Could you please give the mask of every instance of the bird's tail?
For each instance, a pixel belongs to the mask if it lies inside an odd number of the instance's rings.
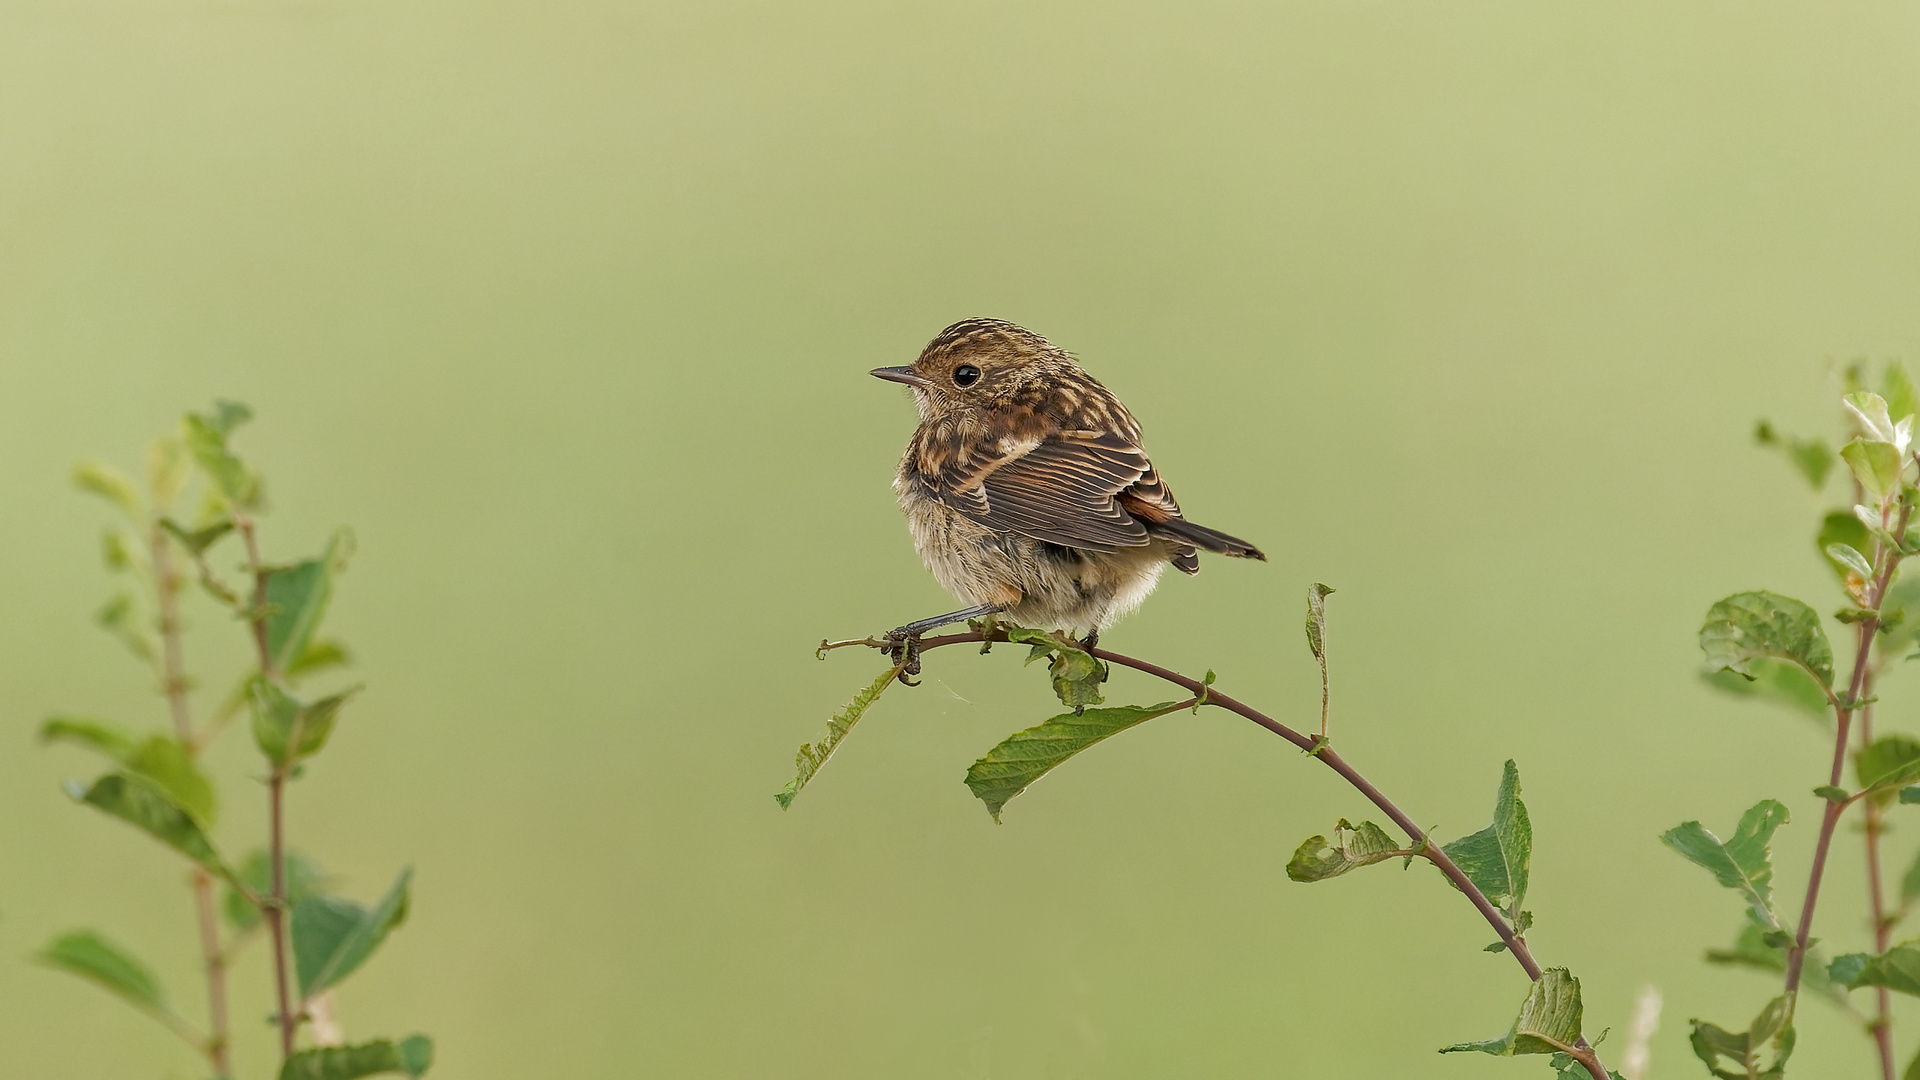
[[[1266,562],[1266,556],[1258,549],[1248,542],[1224,533],[1177,518],[1152,523],[1147,526],[1152,533],[1184,542],[1202,550],[1231,557],[1255,559]]]

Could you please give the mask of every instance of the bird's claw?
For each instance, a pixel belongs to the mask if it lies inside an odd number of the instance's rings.
[[[920,674],[921,636],[917,633],[913,633],[902,627],[888,633],[886,640],[890,643],[889,656],[900,669],[897,678],[902,685],[916,686],[921,684],[908,677]]]

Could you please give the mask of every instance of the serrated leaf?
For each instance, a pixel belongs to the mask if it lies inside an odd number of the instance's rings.
[[[1863,579],[1870,579],[1874,576],[1872,567],[1865,556],[1848,544],[1840,543],[1830,543],[1825,548],[1825,553],[1829,559]]]
[[[851,729],[879,696],[894,682],[898,669],[889,667],[869,685],[858,692],[849,704],[830,719],[826,736],[815,744],[802,744],[796,756],[796,776],[785,788],[774,796],[783,809],[788,808],[801,790],[805,787],[836,751]]]
[[[101,777],[87,790],[72,792],[75,798],[133,825],[224,879],[234,881],[234,874],[224,863],[199,824],[162,789],[147,778],[126,772],[114,772]]]
[[[269,679],[255,679],[251,686],[252,727],[257,747],[270,760],[284,769],[316,753],[325,746],[335,725],[339,711],[358,689],[354,688],[308,703],[294,696]]]
[[[1185,707],[1184,703],[1165,702],[1152,706],[1126,706],[1090,709],[1078,714],[1062,714],[1009,736],[968,769],[964,783],[984,804],[996,822],[1004,805],[1072,756],[1126,729]]]
[[[1828,970],[1829,977],[1834,982],[1852,989],[1868,986],[1882,987],[1909,995],[1920,996],[1920,948],[1912,944],[1897,945],[1878,957],[1863,953],[1846,954],[1835,958]]]
[[[39,729],[39,739],[45,743],[64,742],[94,750],[120,763],[125,763],[133,756],[138,744],[132,733],[112,722],[79,717],[57,715],[48,718]]]
[[[1343,818],[1337,822],[1332,840],[1320,835],[1311,836],[1299,846],[1285,869],[1290,880],[1306,883],[1321,881],[1344,874],[1353,869],[1419,852],[1412,849],[1401,849],[1387,832],[1368,820],[1356,826]]]
[[[1731,595],[1711,607],[1698,637],[1710,669],[1724,668],[1754,678],[1750,665],[1755,658],[1769,657],[1798,664],[1817,680],[1822,687],[1832,687],[1833,663],[1831,648],[1816,611],[1799,601],[1764,590]]]
[[[1878,439],[1856,438],[1841,448],[1840,455],[1864,490],[1881,501],[1898,489],[1903,465],[1902,455],[1893,442]]]
[[[75,466],[72,477],[74,484],[82,490],[102,497],[113,503],[135,522],[144,521],[146,514],[145,503],[132,481],[110,465],[96,461],[84,461]]]
[[[307,898],[321,893],[331,879],[330,875],[314,860],[297,851],[285,851],[283,865],[288,904],[290,908]],[[272,883],[270,855],[265,850],[255,850],[237,867],[237,876],[255,896],[270,896]],[[223,893],[223,912],[230,924],[238,931],[248,932],[263,922],[260,909],[244,895],[229,886]]]
[[[398,1042],[383,1039],[351,1046],[319,1048],[300,1051],[284,1061],[278,1080],[351,1080],[384,1073],[404,1073],[412,1078],[422,1075],[431,1064],[433,1053],[431,1040],[420,1034]]]
[[[1498,1056],[1567,1052],[1575,1048],[1581,1037],[1582,1010],[1579,982],[1566,968],[1549,968],[1533,983],[1511,1030],[1500,1038],[1457,1044],[1442,1049],[1440,1053],[1477,1052]]]
[[[408,913],[411,867],[402,871],[386,895],[371,910],[347,899],[323,895],[308,896],[294,905],[291,923],[295,965],[302,999],[309,998],[339,983],[363,963],[392,930],[403,923]]]
[[[144,1010],[156,1014],[168,1014],[169,1010],[163,988],[152,970],[125,949],[91,930],[77,930],[61,935],[34,956],[38,962],[88,980]]]
[[[1730,841],[1723,842],[1697,821],[1686,822],[1661,835],[1662,842],[1692,862],[1710,871],[1719,883],[1740,893],[1748,904],[1748,916],[1758,926],[1776,930],[1781,929],[1771,907],[1771,865],[1768,845],[1775,831],[1791,819],[1787,807],[1775,800],[1763,800],[1744,813]]]
[[[1520,785],[1516,763],[1509,759],[1505,764],[1497,796],[1493,822],[1486,828],[1445,845],[1443,849],[1489,900],[1504,910],[1510,922],[1516,920],[1527,891],[1532,836],[1530,824],[1524,804],[1519,798]]]

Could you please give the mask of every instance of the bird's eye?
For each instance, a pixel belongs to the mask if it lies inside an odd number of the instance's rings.
[[[958,386],[964,388],[975,384],[981,377],[981,369],[969,364],[962,364],[955,369],[952,376],[954,383]]]

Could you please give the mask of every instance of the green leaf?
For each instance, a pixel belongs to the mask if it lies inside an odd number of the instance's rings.
[[[1556,1072],[1555,1080],[1589,1080],[1591,1075],[1583,1064],[1569,1054],[1557,1053],[1550,1058],[1549,1064]],[[1607,1070],[1606,1075],[1612,1080],[1623,1080],[1622,1074],[1614,1070]]]
[[[228,447],[227,439],[235,427],[251,415],[245,406],[220,401],[211,415],[187,414],[182,421],[182,439],[188,451],[217,491],[228,501],[245,509],[257,506],[260,494],[258,478]]]
[[[1782,931],[1770,931],[1749,923],[1744,925],[1731,949],[1708,949],[1704,958],[1710,963],[1723,966],[1745,967],[1770,974],[1784,973],[1786,963],[1786,943],[1768,938],[1791,940],[1791,936]],[[1844,1001],[1844,992],[1832,984],[1828,977],[1826,964],[1820,957],[1818,950],[1811,950],[1802,975],[1803,986],[1835,1001]]]
[[[404,1073],[411,1077],[421,1076],[431,1064],[433,1053],[432,1041],[423,1035],[415,1035],[398,1043],[385,1039],[349,1046],[320,1048],[301,1051],[286,1060],[279,1073],[279,1080],[350,1080],[383,1073]]]
[[[1914,385],[1902,362],[1890,359],[1883,368],[1882,392],[1889,415],[1896,418],[1912,415],[1920,411],[1920,395],[1916,394]]]
[[[1690,1042],[1696,1054],[1714,1076],[1729,1080],[1774,1080],[1784,1075],[1784,1066],[1792,1052],[1796,1037],[1791,1023],[1792,1005],[1785,996],[1770,1000],[1745,1032],[1730,1032],[1714,1024],[1697,1020],[1691,1021]],[[1760,1065],[1760,1051],[1770,1045],[1774,1048],[1774,1061],[1763,1070]],[[1731,1071],[1720,1067],[1723,1058],[1735,1066]]]
[[[110,465],[95,461],[85,461],[76,465],[72,477],[74,484],[82,490],[105,498],[116,505],[135,523],[143,521],[146,515],[145,503],[132,481]]]
[[[1914,861],[1902,879],[1901,888],[1902,905],[1909,905],[1920,898],[1920,853],[1917,853]],[[1908,789],[1902,792],[1903,796],[1914,789]]]
[[[200,557],[219,540],[234,530],[235,526],[231,519],[222,518],[203,528],[192,530],[186,529],[171,518],[161,520],[161,527],[179,542],[196,558]]]
[[[290,850],[284,853],[284,874],[289,908],[296,906],[305,898],[320,894],[332,877],[315,861],[299,852]],[[271,894],[272,881],[270,857],[268,851],[255,849],[238,867],[237,876],[255,896],[265,897]],[[230,887],[223,894],[223,911],[230,924],[243,933],[262,924],[261,910],[247,896]]]
[[[1835,958],[1828,970],[1829,977],[1834,982],[1852,989],[1868,986],[1882,987],[1906,994],[1920,996],[1920,948],[1911,943],[1896,946],[1877,956],[1861,953],[1847,954]]]
[[[1776,930],[1781,928],[1771,908],[1771,866],[1768,846],[1775,831],[1791,819],[1787,807],[1775,800],[1764,800],[1748,810],[1737,825],[1732,840],[1725,843],[1695,820],[1684,823],[1661,835],[1662,842],[1692,862],[1710,871],[1723,886],[1739,891],[1748,904],[1748,915],[1755,925]]]
[[[1841,402],[1854,416],[1865,438],[1891,443],[1895,442],[1895,424],[1889,413],[1888,403],[1877,394],[1869,391],[1862,391],[1845,394]]]
[[[114,772],[101,777],[87,790],[69,789],[73,797],[135,826],[227,881],[235,881],[233,873],[224,863],[199,824],[160,787],[147,778],[126,772]]]
[[[1144,722],[1185,707],[1187,703],[1164,702],[1153,706],[1124,706],[1090,709],[1078,714],[1059,714],[1036,726],[1012,734],[968,768],[964,783],[984,804],[997,823],[1003,806],[1065,760],[1105,739]]]
[[[154,782],[174,803],[187,812],[203,827],[213,823],[216,812],[216,799],[213,787],[182,743],[168,736],[154,735],[143,741],[125,761],[127,768]]]
[[[158,647],[152,635],[139,620],[137,607],[132,594],[123,591],[118,593],[96,612],[94,618],[95,623],[117,639],[137,657],[149,663],[154,663],[158,655]]]
[[[1844,580],[1847,570],[1826,555],[1827,548],[1834,544],[1843,544],[1857,551],[1863,552],[1872,548],[1875,537],[1850,511],[1832,511],[1825,515],[1815,541],[1816,547],[1823,555],[1831,569]]]
[[[275,671],[284,672],[304,655],[324,615],[331,596],[336,554],[341,542],[337,536],[323,556],[268,570],[266,582],[267,614],[265,618],[269,651]]]
[[[1516,921],[1527,890],[1532,837],[1530,823],[1524,804],[1519,798],[1520,785],[1516,763],[1510,760],[1505,763],[1492,823],[1486,828],[1445,845],[1443,849],[1489,900],[1504,909],[1510,921]]]
[[[60,715],[48,717],[39,730],[39,739],[45,743],[67,742],[94,750],[120,763],[125,763],[133,757],[137,746],[134,736],[125,729],[106,721]]]
[[[1316,581],[1307,591],[1308,611],[1305,624],[1307,637],[1312,655],[1324,665],[1326,657],[1325,642],[1326,615],[1325,610],[1325,598],[1336,590]]]
[[[1698,638],[1710,669],[1728,669],[1753,679],[1752,660],[1768,656],[1800,665],[1824,687],[1831,687],[1833,680],[1833,659],[1830,645],[1816,611],[1799,601],[1763,590],[1732,595],[1711,606]]]
[[[1025,663],[1050,656],[1049,672],[1054,690],[1063,704],[1076,710],[1104,702],[1098,687],[1109,677],[1107,667],[1075,644],[1056,634],[1034,629],[1002,624],[1010,642],[1028,644],[1032,647]]]
[[[1760,445],[1778,448],[1816,493],[1824,487],[1825,480],[1835,461],[1834,454],[1824,441],[1817,439],[1804,440],[1779,434],[1767,421],[1761,420],[1756,427],[1755,438]]]
[[[1826,545],[1825,554],[1837,564],[1864,580],[1870,579],[1874,576],[1872,568],[1866,557],[1849,545],[1842,543],[1834,543]]]
[[[358,689],[354,688],[308,703],[295,697],[270,680],[254,679],[250,695],[256,745],[269,760],[284,768],[316,753],[325,746],[341,708]]]
[[[1393,858],[1419,854],[1419,849],[1401,849],[1383,829],[1368,820],[1356,826],[1343,818],[1337,822],[1332,842],[1322,835],[1311,836],[1299,846],[1286,868],[1287,875],[1293,881],[1307,883],[1321,881],[1344,874],[1353,869]]]
[[[1872,788],[1898,779],[1920,767],[1920,741],[1901,735],[1884,736],[1855,753],[1854,762],[1857,780],[1863,788]]]
[[[351,664],[352,656],[343,644],[329,640],[315,640],[309,642],[305,649],[283,669],[282,674],[289,679],[297,679],[322,671]]]
[[[1898,490],[1903,463],[1900,451],[1892,442],[1875,439],[1856,438],[1841,448],[1840,454],[1864,490],[1879,500],[1883,500],[1891,493]]]
[[[1703,680],[1718,690],[1737,696],[1749,697],[1782,705],[1818,721],[1831,721],[1831,712],[1826,692],[1805,669],[1794,663],[1759,656],[1748,663],[1753,677],[1744,676],[1725,668],[1701,673]]]
[[[91,930],[69,931],[57,938],[34,956],[37,961],[95,983],[147,1012],[160,1015],[171,1015],[163,988],[151,970],[126,950]]]
[[[1501,1038],[1452,1045],[1442,1049],[1441,1053],[1476,1051],[1497,1056],[1566,1052],[1575,1048],[1581,1037],[1582,1009],[1579,982],[1566,968],[1548,968],[1532,985],[1512,1028]]]
[[[346,899],[323,895],[311,895],[294,904],[291,922],[295,965],[302,999],[309,998],[340,982],[361,965],[393,929],[404,923],[408,911],[411,868],[403,870],[382,900],[372,910]]]
[[[799,793],[827,762],[856,723],[877,698],[894,682],[899,668],[889,667],[869,685],[858,692],[849,704],[830,719],[826,736],[818,743],[801,745],[796,758],[796,776],[785,788],[774,796],[783,809],[788,808]]]
[[[1909,573],[1901,576],[1889,587],[1880,605],[1882,630],[1877,643],[1882,652],[1891,655],[1907,651],[1920,637],[1920,574]]]

